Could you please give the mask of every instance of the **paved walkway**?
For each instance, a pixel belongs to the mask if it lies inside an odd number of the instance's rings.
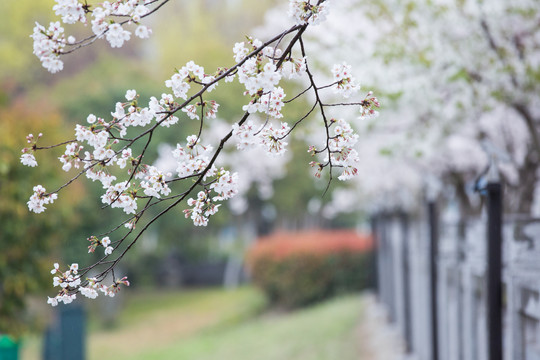
[[[371,294],[367,294],[363,296],[365,301],[364,308],[364,316],[361,324],[359,328],[359,334],[360,340],[363,345],[361,360],[408,360],[410,359],[404,354],[404,344],[402,340],[401,335],[398,330],[387,321],[387,314],[383,307],[376,303],[375,295]]]

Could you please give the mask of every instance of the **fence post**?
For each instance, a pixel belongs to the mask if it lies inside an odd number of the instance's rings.
[[[487,254],[488,258],[487,271],[487,301],[488,359],[493,360],[503,360],[502,349],[503,338],[502,329],[502,279],[501,275],[502,271],[502,185],[498,182],[491,182],[486,185],[487,197],[487,212],[488,216],[487,233]]]
[[[383,229],[385,248],[385,267],[387,287],[387,304],[389,312],[389,319],[391,323],[397,323],[396,292],[396,286],[395,269],[396,265],[394,261],[395,246],[395,242],[392,231],[392,220],[393,214],[389,213],[385,215],[384,220],[385,225]]]
[[[379,275],[378,277],[379,281],[380,296],[380,300],[389,310],[388,293],[388,281],[387,276],[388,272],[387,261],[387,254],[388,250],[386,240],[386,235],[385,231],[386,223],[385,213],[379,214],[377,223],[378,229],[378,255],[379,261],[378,265]]]
[[[400,215],[401,222],[402,240],[403,241],[402,248],[403,276],[402,281],[403,281],[404,315],[404,334],[406,350],[407,353],[412,353],[412,330],[411,317],[410,284],[409,280],[410,276],[409,249],[409,221],[408,214],[403,211]]]
[[[432,343],[432,360],[438,360],[438,323],[437,300],[437,263],[438,241],[439,234],[437,213],[437,209],[435,200],[429,200],[428,203],[429,238],[430,242],[430,250],[429,248],[430,256],[429,264],[430,270],[430,285],[431,289],[430,298],[431,323],[432,337],[431,339]]]
[[[371,284],[372,285],[378,300],[380,301],[381,295],[380,283],[379,276],[378,266],[379,262],[379,245],[380,247],[378,224],[378,217],[375,213],[370,218],[370,222],[371,232],[373,239],[373,248],[370,262]]]

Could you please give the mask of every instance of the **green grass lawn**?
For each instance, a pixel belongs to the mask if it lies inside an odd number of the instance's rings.
[[[292,312],[263,312],[265,301],[258,291],[250,287],[230,291],[218,289],[181,291],[154,294],[150,293],[130,294],[116,326],[110,329],[102,329],[92,323],[87,343],[89,360],[124,360],[211,359],[238,360],[249,359],[264,360],[276,359],[285,360],[289,359],[308,360],[337,359],[344,360],[360,358],[360,346],[358,328],[363,302],[358,294],[334,299],[305,309]],[[22,360],[38,360],[36,342],[29,338]]]

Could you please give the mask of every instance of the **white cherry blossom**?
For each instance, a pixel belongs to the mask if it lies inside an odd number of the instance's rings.
[[[317,3],[316,1],[304,0],[289,0],[289,10],[288,14],[294,19],[297,24],[302,25],[307,23],[314,25],[318,24],[325,19],[328,13],[328,5],[329,1],[322,1],[319,5],[315,5],[311,4],[312,2]]]
[[[33,40],[33,52],[40,60],[43,66],[51,73],[55,73],[63,69],[63,62],[59,59],[59,55],[63,50],[65,48],[66,42],[64,34],[64,29],[60,24],[60,22],[51,22],[48,29],[36,22],[32,36]]]
[[[132,90],[127,90],[126,93],[125,97],[127,101],[132,101],[137,97],[137,93],[136,90]]]
[[[335,64],[332,69],[333,76],[336,83],[335,88],[334,87],[335,92],[341,94],[343,97],[348,98],[359,90],[360,86],[356,82],[354,78],[351,74],[351,66],[344,62],[341,64]]]
[[[136,28],[135,33],[135,35],[140,38],[142,39],[146,39],[149,38],[152,32],[152,30],[146,26],[144,25],[140,25]]]
[[[274,155],[282,155],[285,153],[288,143],[284,141],[285,136],[287,135],[290,129],[289,125],[285,122],[281,122],[281,125],[275,127],[271,124],[268,124],[261,133],[261,143],[268,153]]]
[[[34,154],[30,153],[24,153],[23,155],[22,153],[20,160],[22,164],[27,166],[34,167],[38,166],[38,164],[35,158]]]
[[[166,177],[170,177],[172,174],[164,174],[155,167],[153,166],[148,166],[143,177],[144,179],[140,184],[144,191],[147,196],[152,196],[158,198],[162,196],[166,196],[170,194],[171,190],[165,181]]]
[[[62,17],[62,21],[67,24],[73,24],[79,22],[85,23],[86,19],[82,3],[80,3],[76,0],[54,0],[57,4],[53,6],[53,10],[54,10],[56,14]]]
[[[46,190],[42,185],[37,185],[33,187],[34,194],[30,198],[30,199],[27,203],[29,210],[38,213],[40,213],[47,209],[44,205],[52,204],[59,196],[55,193],[47,194]]]
[[[118,47],[122,47],[124,42],[129,40],[131,35],[129,31],[123,29],[122,24],[114,23],[110,25],[109,24],[107,33],[105,35],[106,39],[110,44],[112,48]]]
[[[210,189],[214,190],[218,195],[213,198],[214,201],[220,201],[230,199],[238,193],[238,173],[234,173],[232,174],[222,168],[218,173],[218,180],[210,185]]]

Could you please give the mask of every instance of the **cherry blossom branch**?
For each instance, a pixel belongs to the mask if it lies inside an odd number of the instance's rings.
[[[332,173],[332,160],[330,149],[330,125],[327,119],[321,99],[319,93],[318,88],[315,83],[313,75],[310,70],[309,66],[306,61],[306,72],[308,76],[310,83],[313,88],[314,93],[316,100],[315,105],[319,104],[319,107],[324,124],[326,135],[326,148],[328,151],[328,162],[325,164],[318,164],[320,172],[324,167],[330,165],[329,175],[329,179],[326,187],[324,191],[324,195],[328,191],[331,182],[333,178]],[[300,44],[302,56],[306,57],[306,53],[303,41],[304,40],[300,39]]]
[[[66,51],[62,51],[57,53],[59,55],[66,55],[71,53],[84,47],[91,45],[98,39],[102,38],[109,30],[108,28],[102,32],[98,35],[94,34],[82,40],[70,45],[76,45]],[[157,6],[152,10],[145,15],[142,15],[141,18],[145,18],[153,14],[157,11],[163,6],[171,0],[162,0],[162,3]],[[131,16],[127,15],[120,15],[110,14],[113,16],[121,16],[130,17],[130,20],[126,20],[119,23],[120,25],[124,25],[132,22]],[[152,0],[144,5],[149,5],[154,3],[160,1],[160,0]]]
[[[316,108],[318,104],[318,102],[315,102],[314,104],[307,113],[294,123],[293,126],[291,126],[289,131],[288,131],[282,136],[277,139],[281,140],[285,138],[291,134],[292,132],[297,126],[299,124],[311,115]]]
[[[32,150],[36,150],[34,151],[41,150],[46,150],[69,144],[74,142],[77,140],[69,140],[57,144],[46,146],[39,146],[41,147],[35,146],[37,145],[32,146]]]
[[[99,247],[104,247],[104,257],[78,274],[78,264],[72,264],[68,271],[61,272],[57,263],[53,270],[53,285],[62,287],[57,296],[48,300],[53,305],[72,302],[77,292],[95,299],[98,290],[112,297],[118,290],[120,285],[130,285],[126,278],[117,279],[114,269],[150,226],[165,214],[185,201],[190,208],[184,210],[185,216],[191,218],[195,226],[205,226],[209,218],[217,212],[221,202],[238,194],[237,175],[217,166],[217,161],[227,142],[234,136],[239,140],[237,147],[254,145],[263,147],[269,154],[280,155],[285,152],[287,143],[282,141],[319,107],[325,129],[326,143],[323,150],[310,147],[312,154],[328,153],[328,159],[319,164],[319,172],[329,166],[329,179],[324,194],[328,191],[333,177],[333,168],[342,168],[343,172],[337,179],[346,180],[355,174],[356,151],[352,149],[357,137],[348,123],[343,120],[329,119],[325,111],[325,105],[319,92],[330,86],[348,98],[357,88],[346,64],[338,65],[333,70],[335,83],[317,88],[313,73],[308,66],[302,37],[308,26],[323,20],[328,9],[324,0],[318,0],[315,5],[303,0],[290,0],[289,12],[295,21],[295,25],[264,42],[248,37],[247,41],[235,44],[233,51],[236,64],[229,68],[218,68],[214,74],[205,74],[204,69],[191,61],[175,72],[165,85],[172,93],[162,95],[160,100],[152,96],[147,107],[139,106],[139,96],[135,90],[126,91],[126,102],[117,102],[115,112],[111,113],[113,120],[108,122],[91,114],[87,119],[90,126],[76,125],[76,142],[67,143],[65,154],[60,158],[65,171],[84,163],[83,170],[60,189],[70,184],[85,173],[87,177],[101,182],[106,191],[101,198],[106,207],[118,207],[131,216],[98,237],[90,236],[89,252],[93,252]],[[243,106],[243,115],[221,139],[216,149],[200,143],[206,123],[216,116],[219,104],[211,100],[206,100],[204,95],[220,83],[230,81],[235,75],[246,90],[244,94],[250,97],[249,103]],[[69,52],[86,45],[105,35],[112,47],[121,46],[130,36],[121,26],[132,21],[137,24],[139,19],[154,13],[169,0],[163,1],[151,12],[145,6],[159,1],[150,1],[136,7],[137,3],[118,0],[112,4],[106,3],[92,11],[93,22],[95,36],[75,45]],[[172,154],[176,162],[176,179],[143,161],[158,128],[174,126],[181,121],[175,114],[180,110],[200,122],[197,134],[188,136],[185,145],[178,143]],[[34,33],[34,52],[51,72],[62,70],[57,55],[62,54],[66,41],[59,23],[52,23],[48,30],[37,24]],[[308,111],[290,127],[285,121],[276,126],[274,121],[283,117],[281,110],[283,105],[299,98],[309,91],[313,91],[316,101]],[[284,102],[285,94],[279,83],[282,77],[298,77],[307,74],[310,85],[291,99]],[[54,202],[58,192],[48,193],[39,184],[27,204],[30,210],[42,213],[44,205]],[[82,14],[78,9],[59,7],[65,22],[86,21],[84,16],[90,11],[87,5]],[[119,181],[105,168],[114,164],[123,169],[129,164],[126,181]],[[265,114],[264,125],[257,131],[249,117],[258,112]],[[127,15],[132,18],[123,22],[103,23],[105,17]],[[21,156],[21,162],[30,166],[37,166],[32,152]],[[98,266],[102,269],[97,276],[81,281],[82,277]],[[113,241],[108,237],[123,227],[128,227],[128,231]],[[141,142],[145,145],[135,158],[131,147]],[[293,56],[293,50],[298,43],[303,57],[299,60]],[[128,127],[144,127],[126,139]],[[109,286],[101,284],[110,272],[114,283]],[[140,38],[148,35],[148,28],[139,26]],[[143,208],[138,210],[137,200],[147,199]],[[84,158],[79,154],[84,147],[81,143],[93,150],[85,152]],[[366,108],[368,104],[364,102],[347,104]],[[152,216],[148,211],[151,207],[157,210]],[[145,224],[135,230],[144,217]],[[198,190],[195,198],[187,198]],[[279,49],[284,43],[288,39],[283,51]],[[376,101],[369,99],[369,107]],[[187,186],[177,186],[178,182]]]
[[[222,138],[218,147],[208,165],[194,183],[190,187],[185,193],[185,194],[178,199],[151,219],[141,230],[133,240],[112,264],[99,275],[102,276],[115,267],[116,265],[125,255],[137,241],[147,228],[159,218],[168,212],[175,207],[188,196],[188,194],[192,192],[195,187],[199,185],[206,174],[210,169],[215,162],[224,147],[224,145],[233,135],[232,129],[226,136]],[[247,111],[238,123],[240,126],[247,120],[250,114]]]
[[[297,99],[303,95],[307,92],[312,88],[312,85],[310,83],[309,87],[304,90],[292,98],[287,100],[284,100],[284,103],[290,103]]]
[[[150,225],[167,212],[176,206],[188,196],[192,192],[194,188],[202,182],[202,180],[213,165],[222,150],[225,143],[229,140],[233,133],[232,129],[221,141],[219,146],[206,168],[198,175],[197,179],[186,192],[185,192],[174,202],[151,219],[139,232],[132,241],[116,259],[103,271],[95,278],[99,279],[104,278],[107,273],[113,270],[116,265],[125,255]],[[155,124],[148,132],[149,138],[141,154],[141,159],[151,140],[151,135],[156,128]],[[136,216],[137,220],[141,218],[144,212],[151,206],[163,201],[163,199],[152,204],[148,203],[146,207]],[[238,123],[239,126],[243,125],[249,116],[249,112],[246,112],[242,118]],[[131,234],[132,229],[116,243],[120,244]],[[108,255],[106,255],[103,259],[99,261],[93,267],[103,264]],[[144,133],[132,140],[130,145],[140,138]],[[297,41],[300,37],[299,35],[292,40]],[[136,170],[133,170],[130,178],[131,179]],[[199,95],[202,104],[203,102],[202,95]],[[185,106],[190,102],[186,101],[183,105]],[[172,113],[168,113],[167,117],[171,117]],[[174,110],[177,111],[182,107],[180,106]],[[82,275],[84,275],[91,269],[89,269]],[[200,137],[200,130],[197,139]],[[291,43],[288,48],[292,48]],[[137,164],[137,167],[140,163],[140,160]],[[114,201],[118,200],[117,196]],[[118,226],[115,230],[119,228]]]

